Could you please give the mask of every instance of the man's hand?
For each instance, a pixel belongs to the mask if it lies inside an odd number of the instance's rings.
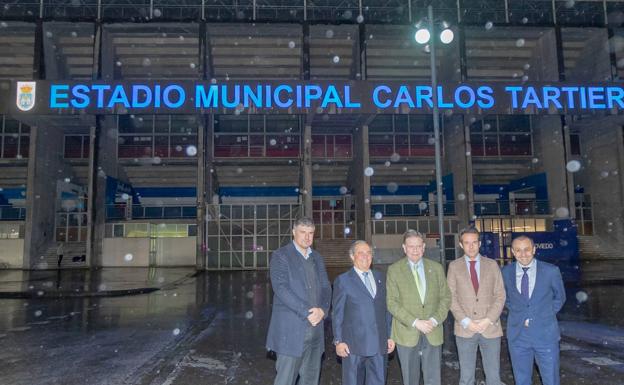
[[[395,348],[396,344],[395,343],[392,339],[388,339],[387,342],[387,348],[388,346],[387,353],[389,354],[393,352]]]
[[[311,325],[314,326],[318,325],[323,319],[325,314],[324,315],[324,311],[320,308],[310,308],[309,310],[309,314],[307,318]]]
[[[347,344],[343,342],[339,343],[338,343],[335,348],[336,352],[337,355],[342,358],[345,358],[349,356],[350,352],[349,348]]]
[[[477,321],[471,320],[466,328],[470,331],[474,333],[481,333],[481,331],[479,321]]]
[[[431,332],[434,328],[434,327],[433,323],[429,320],[416,320],[415,323],[415,327],[420,331],[425,334],[427,334]]]
[[[492,323],[490,319],[489,318],[485,318],[477,321],[475,321],[477,325],[478,331],[479,333],[483,333]]]

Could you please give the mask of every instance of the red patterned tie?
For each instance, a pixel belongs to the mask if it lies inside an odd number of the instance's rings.
[[[476,295],[478,293],[479,285],[478,278],[476,270],[476,261],[469,261],[470,263],[470,275],[472,283]]]

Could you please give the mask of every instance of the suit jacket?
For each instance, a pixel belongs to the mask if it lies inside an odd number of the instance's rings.
[[[464,256],[450,263],[447,275],[447,279],[452,298],[451,311],[455,319],[454,326],[455,335],[466,338],[472,337],[475,333],[463,328],[460,321],[467,317],[473,320],[488,318],[493,322],[482,334],[485,338],[494,338],[503,336],[501,324],[499,318],[505,303],[506,296],[501,271],[496,261],[483,256],[480,257],[479,286],[478,293],[475,293]]]
[[[556,315],[562,307],[566,298],[563,281],[558,266],[537,260],[535,284],[533,292],[528,301],[521,295],[516,286],[516,262],[505,266],[502,273],[507,293],[506,304],[509,312],[507,322],[507,337],[511,345],[522,333],[529,337],[534,344],[542,344],[547,345],[558,342],[560,338],[560,332]],[[530,320],[528,328],[524,326],[526,318]]]
[[[382,273],[376,270],[371,270],[377,288],[374,299],[355,270],[353,268],[335,278],[333,289],[332,312],[332,322],[334,337],[334,342],[345,342],[349,347],[350,353],[362,356],[372,356],[378,354],[387,354],[387,341],[389,337],[391,317],[387,311],[386,300],[386,285],[385,278]]]
[[[272,287],[274,293],[271,318],[267,337],[266,348],[277,353],[297,357],[302,356],[304,336],[306,329],[311,326],[307,318],[309,309],[314,306],[309,301],[306,275],[304,269],[303,258],[296,248],[293,242],[292,242],[273,252],[270,261],[270,275]],[[309,256],[316,267],[318,277],[317,292],[319,301],[318,307],[322,308],[325,314],[329,314],[331,295],[331,287],[327,275],[323,259],[317,252],[313,251]],[[318,326],[323,332],[323,321]]]
[[[427,320],[432,317],[438,322],[438,326],[426,336],[430,344],[437,346],[443,344],[443,323],[447,317],[451,301],[451,297],[442,265],[429,259],[423,258],[426,284],[426,295],[423,304],[421,300],[406,256],[388,267],[387,280],[387,301],[388,309],[393,316],[392,325],[392,338],[398,344],[409,347],[417,346],[421,332],[411,325],[415,319]]]

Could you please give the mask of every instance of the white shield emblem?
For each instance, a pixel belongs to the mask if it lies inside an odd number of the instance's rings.
[[[36,86],[36,82],[17,82],[17,91],[16,104],[18,109],[22,111],[28,111],[32,109],[35,104]]]

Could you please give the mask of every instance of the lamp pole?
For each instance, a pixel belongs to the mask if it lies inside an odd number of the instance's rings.
[[[428,5],[428,10],[429,26],[431,30],[430,49],[430,68],[433,103],[432,112],[434,133],[435,153],[435,171],[436,183],[437,205],[438,230],[440,238],[439,244],[440,248],[440,255],[441,263],[445,262],[444,218],[443,205],[442,171],[441,160],[440,130],[439,123],[439,112],[437,102],[438,98],[437,93],[437,79],[436,56],[435,44],[436,40],[432,5]]]

